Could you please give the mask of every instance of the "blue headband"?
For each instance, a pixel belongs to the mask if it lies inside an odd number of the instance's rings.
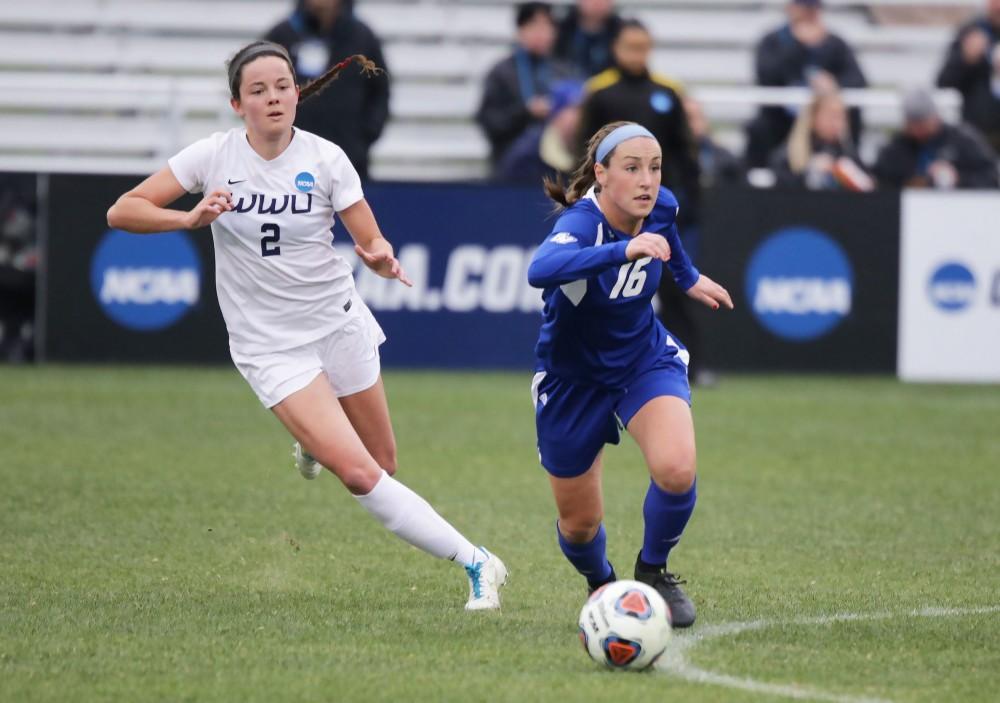
[[[610,132],[599,144],[597,148],[595,158],[598,163],[603,162],[609,153],[616,147],[623,142],[630,139],[638,137],[646,137],[655,139],[654,135],[646,128],[637,124],[628,124],[617,128]]]

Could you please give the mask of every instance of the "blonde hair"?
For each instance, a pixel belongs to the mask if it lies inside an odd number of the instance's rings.
[[[794,124],[788,140],[787,154],[789,167],[793,173],[799,174],[805,171],[813,155],[812,142],[812,136],[815,117],[820,108],[826,103],[833,100],[843,105],[841,95],[836,92],[817,93],[806,108],[800,112]],[[850,146],[847,135],[841,135],[841,142],[844,147]]]
[[[618,121],[604,125],[588,140],[584,158],[572,174],[568,185],[563,185],[559,179],[544,178],[543,187],[546,195],[555,202],[557,210],[561,210],[580,200],[596,182],[596,177],[595,173],[597,148],[606,136],[619,127],[636,123],[625,121]],[[612,149],[605,157],[601,164],[607,168],[616,149]],[[595,189],[599,192],[601,186],[597,185]]]

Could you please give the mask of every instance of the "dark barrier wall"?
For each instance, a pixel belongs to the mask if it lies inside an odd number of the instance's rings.
[[[705,354],[718,369],[893,371],[895,360],[899,203],[897,194],[866,195],[793,193],[729,190],[708,195],[699,266],[733,292],[738,311],[709,315]],[[357,286],[387,333],[383,356],[386,366],[531,369],[541,295],[526,284],[526,268],[534,249],[552,227],[551,208],[538,189],[468,185],[376,184],[365,190],[382,228],[414,282],[413,289],[379,278],[358,263],[346,233],[338,230],[335,243],[355,266]],[[104,213],[117,196],[140,179],[119,177],[55,176],[51,177],[46,307],[46,359],[67,361],[228,362],[228,342],[215,294],[211,236],[208,230],[141,237],[107,230]],[[197,201],[192,195],[183,204],[190,207]]]
[[[704,211],[701,269],[731,290],[736,308],[734,313],[712,315],[706,322],[705,341],[709,360],[716,368],[744,370],[890,372],[895,370],[900,210],[899,193],[849,194],[845,193],[761,191],[734,189],[709,193]]]
[[[394,245],[399,259],[415,284],[412,290],[380,278],[361,265],[355,264],[358,291],[375,313],[389,340],[381,349],[385,364],[396,366],[503,367],[531,370],[533,362],[533,348],[540,323],[541,292],[528,286],[525,273],[533,251],[549,232],[554,221],[551,204],[538,189],[472,185],[444,185],[381,184],[369,186],[365,191],[383,231]],[[350,241],[338,225],[336,242]],[[352,249],[346,246],[341,253],[356,263]]]
[[[388,341],[382,348],[383,360],[389,366],[531,368],[541,306],[540,293],[526,285],[526,268],[533,250],[551,229],[551,208],[539,189],[505,188],[469,185],[371,184],[365,191],[382,228],[415,284],[412,289],[374,275],[358,263],[347,233],[338,224],[335,244],[355,266],[358,289],[387,333]],[[118,195],[135,185],[137,178],[72,176],[52,176],[50,194],[50,237],[46,312],[47,360],[169,362],[228,361],[228,341],[214,291],[214,262],[209,230],[142,237],[107,230],[105,212]],[[181,205],[191,208],[198,200],[190,195]]]
[[[109,235],[105,212],[120,194],[135,186],[142,178],[98,176],[55,175],[50,178],[46,284],[44,321],[46,326],[44,358],[52,361],[217,362],[228,361],[228,339],[215,296],[211,232],[207,229],[169,235]],[[187,195],[175,207],[193,207],[199,199]]]

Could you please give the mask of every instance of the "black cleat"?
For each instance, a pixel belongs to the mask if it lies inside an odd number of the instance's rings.
[[[650,569],[641,562],[641,558],[637,557],[634,576],[636,580],[651,586],[663,597],[667,604],[671,615],[671,625],[675,628],[687,628],[694,624],[696,617],[694,604],[681,588],[680,584],[686,583],[676,575],[666,571],[665,567],[660,569]]]
[[[604,586],[617,580],[613,565],[608,564],[611,566],[611,572],[608,578],[595,584],[591,584],[588,580],[588,597],[594,593],[597,590]]]

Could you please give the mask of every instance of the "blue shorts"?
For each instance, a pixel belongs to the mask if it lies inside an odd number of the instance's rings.
[[[572,478],[583,474],[589,469],[605,444],[619,444],[620,429],[624,429],[642,406],[655,397],[670,396],[681,398],[690,405],[691,397],[686,365],[677,354],[663,357],[653,368],[631,379],[624,390],[610,390],[602,387],[573,383],[542,371],[535,374],[532,385],[532,394],[535,407],[539,457],[542,465],[551,475],[561,478]]]

